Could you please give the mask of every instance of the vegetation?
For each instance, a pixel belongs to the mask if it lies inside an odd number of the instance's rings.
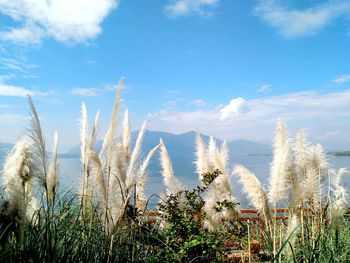
[[[87,106],[82,103],[81,132],[81,157],[82,177],[79,193],[57,193],[59,181],[58,137],[55,133],[51,157],[47,156],[46,142],[42,131],[38,114],[30,97],[29,104],[31,111],[31,126],[26,135],[18,141],[6,159],[3,170],[4,189],[1,193],[0,216],[0,262],[222,262],[226,261],[287,262],[350,262],[350,246],[347,240],[350,230],[348,219],[348,202],[347,193],[341,181],[346,169],[336,171],[327,163],[324,151],[320,145],[310,145],[301,129],[294,140],[288,136],[285,124],[279,120],[277,125],[269,184],[266,189],[253,173],[243,166],[237,164],[230,170],[228,166],[229,153],[225,142],[219,147],[212,136],[207,146],[198,132],[196,140],[196,171],[199,177],[199,186],[187,191],[173,172],[172,164],[163,140],[149,152],[143,161],[140,156],[146,121],[140,129],[135,146],[131,147],[129,114],[126,109],[119,127],[119,106],[123,80],[120,80],[109,127],[100,152],[96,152],[95,144],[99,129],[100,114],[96,115],[92,126],[89,130]],[[159,151],[165,190],[159,197],[159,210],[153,213],[147,212],[149,198],[145,194],[148,174],[147,169],[151,159]],[[258,216],[244,217],[230,185],[231,174],[238,176],[244,192],[257,210]],[[287,207],[282,214],[277,209],[281,207]],[[117,130],[122,132],[117,138]]]

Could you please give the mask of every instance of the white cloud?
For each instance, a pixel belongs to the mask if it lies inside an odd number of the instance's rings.
[[[338,76],[337,78],[332,81],[332,83],[337,84],[337,85],[345,83],[350,81],[350,75],[346,74],[344,75]]]
[[[0,96],[8,96],[25,97],[29,95],[32,96],[44,96],[48,94],[44,92],[34,91],[21,87],[9,85],[2,82],[0,82]]]
[[[6,80],[11,79],[16,77],[15,74],[8,74],[4,75],[0,75],[0,83],[5,81]]]
[[[30,70],[31,70],[37,67],[37,65],[28,63],[25,61],[24,60],[7,57],[0,56],[0,69],[2,69],[8,71],[16,71],[25,74],[30,74]]]
[[[117,84],[106,84],[101,87],[97,88],[74,88],[70,90],[71,94],[80,96],[85,97],[94,97],[102,94],[106,92],[115,91],[117,88]]]
[[[272,137],[275,121],[279,118],[283,119],[295,130],[299,127],[311,128],[313,134],[324,134],[328,131],[338,129],[339,133],[333,133],[332,142],[339,136],[347,134],[350,127],[348,120],[350,119],[350,90],[343,91],[328,93],[321,93],[313,91],[299,92],[276,96],[270,96],[262,98],[246,100],[239,100],[235,99],[225,106],[220,105],[208,107],[204,109],[189,111],[183,111],[165,110],[155,113],[150,116],[150,128],[154,130],[160,130],[177,133],[186,132],[190,130],[198,129],[205,134],[216,136],[220,138],[233,139],[241,138],[259,141],[269,141]],[[233,118],[226,118],[224,121],[220,119],[230,116],[236,116]],[[244,105],[243,110],[240,105]],[[223,108],[225,114],[222,115]]]
[[[246,104],[245,100],[241,97],[233,99],[232,99],[229,104],[223,107],[220,111],[221,116],[220,117],[221,120],[226,120],[235,117],[237,117],[246,110]]]
[[[26,45],[29,44],[36,45],[40,45],[42,40],[45,36],[45,32],[42,28],[32,24],[30,25],[24,25],[23,27],[17,28],[12,28],[9,30],[0,32],[0,39],[4,41],[12,42],[18,44]]]
[[[325,137],[332,137],[340,134],[340,131],[338,130],[334,131],[329,131],[324,134]]]
[[[263,84],[265,85],[260,86],[258,90],[256,91],[259,93],[267,92],[270,91],[272,86],[268,84]]]
[[[276,28],[284,36],[288,38],[310,35],[317,33],[334,20],[342,16],[350,14],[350,4],[349,0],[343,1],[327,1],[329,2],[301,10],[287,8],[280,3],[280,1],[274,0],[260,0],[258,5],[255,8],[255,14],[268,24]]]
[[[71,90],[71,93],[75,95],[78,95],[84,97],[90,97],[97,96],[98,94],[97,90],[94,88],[75,88]]]
[[[172,2],[164,7],[167,15],[171,17],[188,16],[186,15],[197,14],[207,16],[212,14],[212,9],[218,4],[219,0],[172,0]]]
[[[45,37],[49,37],[61,42],[82,42],[94,38],[102,31],[101,24],[106,17],[118,4],[118,0],[53,0],[49,1],[45,0],[0,0],[0,12],[5,15],[11,17],[18,26],[9,28],[4,31],[0,32],[0,38],[4,41],[9,41],[20,44],[40,44]]]
[[[189,105],[193,105],[198,107],[202,107],[207,106],[207,104],[204,100],[200,99],[194,99],[196,100],[192,100],[189,104]]]
[[[22,115],[16,114],[12,114],[7,113],[3,114],[0,114],[0,122],[15,122],[22,121],[27,119],[27,117]]]

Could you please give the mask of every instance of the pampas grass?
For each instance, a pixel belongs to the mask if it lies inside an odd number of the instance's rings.
[[[107,190],[105,180],[103,173],[101,160],[100,159],[96,152],[92,151],[89,156],[90,161],[89,162],[89,170],[90,174],[96,178],[96,180],[99,191],[101,194],[103,198],[105,205],[106,206],[108,205],[107,196]]]
[[[17,142],[11,152],[7,157],[4,164],[3,173],[3,178],[5,186],[4,194],[9,203],[8,208],[11,214],[19,214],[21,221],[30,221],[38,207],[33,192],[34,175],[35,177],[33,158],[32,147],[31,143],[26,137]]]
[[[58,135],[56,131],[54,135],[54,140],[52,150],[52,155],[50,164],[48,172],[48,198],[51,203],[54,203],[58,186],[59,181],[58,180],[59,167],[58,158]]]
[[[114,142],[115,138],[118,119],[118,115],[120,103],[120,97],[123,86],[124,79],[122,78],[121,78],[118,84],[117,90],[116,91],[116,95],[112,112],[110,124],[101,149],[101,154],[106,154],[107,156],[107,161],[106,166],[107,164],[108,174],[110,173],[111,159],[113,154],[114,148]],[[109,185],[109,182],[106,183]]]
[[[88,172],[89,160],[89,151],[90,145],[89,147],[88,132],[88,115],[87,111],[86,104],[83,102],[81,106],[81,113],[80,128],[81,148],[80,146],[81,152],[82,176],[81,197],[82,195],[82,210],[84,214],[87,212],[88,200],[88,191],[89,193],[88,184],[89,176]]]
[[[100,112],[98,111],[95,116],[95,117],[91,133],[91,136],[89,145],[90,151],[95,151],[94,147],[96,143],[98,133],[100,124]]]
[[[156,152],[160,149],[161,144],[159,144],[153,148],[148,154],[146,158],[142,163],[139,169],[136,182],[136,191],[137,189],[136,198],[136,206],[138,210],[143,211],[146,207],[146,198],[145,191],[144,193],[148,180],[148,174],[147,169],[151,160],[151,159]]]
[[[298,172],[301,178],[299,179],[303,179],[306,177],[306,173],[308,166],[310,158],[309,149],[310,145],[306,138],[304,129],[299,129],[296,135],[294,146],[294,156],[297,168],[297,172]]]
[[[328,165],[326,160],[325,153],[321,145],[318,145],[310,147],[309,152],[309,163],[306,172],[305,184],[308,187],[304,187],[304,200],[308,200],[309,204],[311,204],[314,209],[317,205],[321,205],[322,199],[322,184],[326,176],[328,170],[327,167]]]
[[[113,225],[119,224],[130,204],[130,198],[133,191],[135,196],[134,206],[143,206],[145,198],[143,193],[146,186],[147,180],[146,169],[151,158],[158,147],[152,150],[142,165],[139,167],[139,160],[141,153],[141,148],[143,139],[146,129],[146,120],[143,124],[138,134],[135,145],[131,152],[131,130],[128,110],[125,110],[122,125],[122,133],[121,138],[116,138],[116,132],[118,128],[118,115],[120,100],[120,94],[124,80],[121,80],[118,86],[110,124],[107,133],[104,138],[103,144],[99,155],[96,154],[94,147],[97,135],[99,120],[99,114],[95,119],[94,125],[91,132],[90,141],[88,141],[88,135],[87,112],[85,104],[83,104],[82,111],[82,127],[81,131],[82,145],[83,180],[83,190],[83,208],[87,206],[88,199],[97,206],[101,196],[105,207],[102,212],[107,224],[109,221],[109,230],[112,230]],[[95,191],[87,188],[94,179],[98,187]]]
[[[270,169],[269,186],[269,190],[268,194],[270,202],[276,207],[278,202],[285,197],[286,197],[288,185],[287,186],[288,167],[290,164],[290,144],[285,123],[279,119],[277,123],[274,142],[273,151],[273,158]]]
[[[99,130],[100,116],[98,112],[89,131],[87,106],[82,102],[80,128],[82,175],[81,204],[72,197],[68,202],[57,193],[58,181],[58,136],[55,132],[52,148],[52,155],[49,165],[46,157],[45,142],[38,114],[30,96],[28,100],[31,111],[31,127],[28,134],[18,141],[5,161],[3,172],[4,186],[4,198],[1,203],[0,214],[0,248],[7,250],[0,257],[17,249],[21,259],[28,255],[40,261],[60,261],[75,262],[104,261],[135,261],[136,257],[135,251],[143,249],[151,251],[141,255],[157,255],[151,260],[158,259],[160,254],[151,254],[158,249],[165,249],[158,241],[162,241],[163,229],[157,227],[168,224],[164,221],[149,229],[149,224],[145,222],[146,217],[138,212],[147,210],[147,198],[145,192],[149,175],[147,170],[152,158],[159,149],[163,178],[167,194],[178,194],[179,211],[186,213],[195,207],[186,207],[185,199],[205,189],[204,196],[199,195],[195,213],[200,212],[199,235],[208,233],[202,226],[214,232],[226,233],[222,219],[236,217],[236,200],[232,193],[230,179],[232,173],[237,175],[245,193],[254,207],[258,209],[261,217],[265,220],[269,238],[273,235],[273,251],[268,252],[269,260],[288,260],[292,256],[295,261],[299,262],[306,258],[301,249],[310,248],[310,258],[315,261],[320,260],[328,237],[332,256],[326,258],[329,262],[335,261],[337,253],[344,255],[350,250],[342,251],[338,239],[346,245],[348,235],[338,235],[348,225],[341,220],[348,205],[348,195],[341,180],[345,173],[345,168],[338,171],[330,169],[325,152],[320,145],[313,145],[307,140],[303,131],[299,130],[294,141],[289,137],[286,126],[281,120],[278,121],[274,141],[274,154],[270,172],[268,194],[255,175],[242,165],[233,166],[233,173],[229,168],[229,154],[226,142],[219,146],[212,136],[207,147],[198,131],[196,137],[196,172],[201,180],[204,172],[222,171],[207,188],[202,186],[190,191],[185,191],[180,181],[175,177],[171,160],[165,144],[162,140],[141,160],[142,144],[146,129],[145,121],[138,134],[134,148],[131,150],[131,130],[128,110],[125,110],[123,120],[119,128],[118,120],[122,79],[118,87],[110,124],[100,154],[96,152],[95,146]],[[285,222],[277,222],[270,212],[269,202],[275,207],[284,200],[289,207],[289,217],[285,235],[281,235]],[[124,251],[125,236],[130,237],[130,251]],[[233,203],[233,207],[225,210],[219,204]],[[292,249],[285,252],[284,246],[288,240]],[[46,201],[42,198],[39,203],[36,196],[47,197]],[[285,244],[279,246],[280,251],[276,253],[278,242]],[[145,239],[144,233],[152,235],[150,239]],[[349,256],[340,256],[348,262]],[[324,181],[329,178],[328,189]],[[116,136],[120,127],[121,137]],[[14,234],[7,235],[9,228]],[[328,190],[328,200],[324,197]],[[327,220],[322,220],[325,212]],[[299,251],[295,260],[295,250]],[[171,233],[166,239],[173,238]],[[61,252],[66,256],[61,259]],[[3,246],[2,240],[8,242]],[[25,248],[29,244],[34,247]],[[140,233],[135,232],[139,227]]]
[[[207,172],[209,172],[209,166],[208,162],[207,149],[205,144],[199,132],[197,130],[196,135],[196,152],[195,150],[196,157],[195,161],[196,171],[199,177],[200,181],[201,183],[202,181],[202,175]]]
[[[341,181],[342,181],[343,176],[349,173],[350,172],[346,169],[344,168],[340,168],[336,173],[334,180],[334,199],[333,204],[335,208],[339,209],[343,209],[349,207],[349,201],[348,194],[346,190]]]
[[[183,187],[179,180],[175,177],[173,170],[172,163],[170,159],[169,155],[164,143],[163,142],[161,138],[160,141],[160,157],[162,169],[162,174],[165,186],[166,186],[167,192],[169,194],[175,194],[180,191],[183,190]]]
[[[196,159],[195,161],[197,173],[202,173],[198,176],[202,182],[202,174],[206,172],[214,171],[216,169],[220,170],[221,174],[212,182],[207,191],[205,199],[204,211],[207,213],[207,219],[205,222],[205,227],[215,232],[219,230],[221,222],[224,218],[235,217],[238,212],[234,209],[227,209],[221,212],[216,211],[215,206],[220,202],[226,201],[236,203],[236,199],[232,194],[227,166],[229,153],[226,141],[222,143],[220,150],[217,146],[214,138],[210,137],[208,146],[206,146],[198,132],[197,131],[196,140]]]
[[[46,152],[45,139],[43,135],[39,118],[35,107],[32,98],[28,95],[28,102],[31,112],[30,111],[31,128],[29,131],[29,136],[32,140],[32,144],[33,161],[35,162],[36,170],[36,174],[41,184],[47,193],[47,167]]]
[[[103,143],[100,154],[100,158],[102,161],[103,170],[105,171],[106,183],[108,199],[112,199],[111,202],[114,202],[113,198],[118,195],[115,188],[112,184],[116,182],[114,182],[114,178],[113,172],[115,172],[116,162],[115,160],[118,160],[119,156],[118,155],[117,145],[115,141],[116,132],[118,120],[118,116],[120,104],[120,99],[121,91],[123,87],[124,78],[121,78],[119,82],[116,90],[116,94],[112,111],[111,119],[109,127],[106,135],[105,135]]]
[[[136,165],[141,152],[141,148],[144,135],[146,127],[147,122],[145,120],[142,125],[137,137],[135,145],[131,155],[130,160],[128,167],[127,173],[126,184],[126,188],[129,189],[135,182],[136,177],[135,179],[136,174],[135,171],[135,167]]]
[[[213,137],[210,137],[208,149],[208,153],[210,165],[212,167],[215,169],[219,169],[220,170],[222,174],[221,174],[214,180],[213,185],[215,185],[216,190],[218,194],[229,196],[233,198],[231,189],[230,185],[230,181],[228,175],[228,171],[226,166],[228,161],[228,150],[226,142],[224,141],[222,145],[220,150],[217,148],[216,143]]]
[[[124,152],[127,160],[129,160],[130,159],[131,151],[130,147],[131,143],[131,129],[130,124],[129,113],[127,109],[126,109],[124,113],[123,124],[122,123],[123,128],[122,143]]]
[[[242,191],[247,195],[252,205],[262,213],[267,223],[271,223],[270,209],[268,204],[268,200],[266,192],[264,188],[254,174],[245,167],[241,165],[235,165],[233,169],[233,173],[239,177],[239,181],[242,183],[243,187]]]

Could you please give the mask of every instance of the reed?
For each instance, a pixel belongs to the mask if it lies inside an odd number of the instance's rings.
[[[237,217],[237,210],[233,207],[219,212],[217,208],[218,203],[225,202],[236,204],[238,200],[233,196],[230,183],[229,172],[227,166],[229,155],[228,147],[225,140],[219,149],[214,138],[210,137],[208,146],[206,147],[198,131],[196,139],[196,154],[197,158],[195,162],[197,167],[197,171],[212,172],[217,169],[221,172],[216,179],[209,185],[205,198],[204,210],[207,216],[205,222],[205,226],[212,231],[219,231],[223,219]],[[203,179],[202,175],[200,175],[201,183]]]
[[[148,173],[147,169],[151,160],[151,159],[156,152],[160,149],[161,145],[162,144],[159,144],[153,148],[148,154],[144,161],[142,163],[140,167],[137,175],[136,186],[137,191],[136,196],[136,206],[139,211],[143,211],[147,208],[146,207],[147,198],[145,194],[145,189],[147,185],[148,179]]]
[[[183,190],[183,187],[179,180],[175,177],[173,170],[172,162],[171,161],[167,150],[161,138],[160,140],[160,158],[162,169],[162,174],[165,186],[168,194],[175,194]]]
[[[242,165],[236,165],[233,169],[233,173],[239,176],[239,180],[243,185],[243,192],[247,195],[253,206],[261,212],[266,223],[267,229],[271,237],[273,236],[271,226],[272,228],[272,221],[270,212],[271,210],[268,203],[268,200],[266,191],[259,181],[255,175]]]
[[[201,183],[202,179],[202,175],[205,173],[209,172],[208,156],[206,146],[198,130],[196,133],[196,148],[195,155],[196,153],[196,158],[194,163],[196,167],[196,171],[199,177],[199,180]]]
[[[48,180],[47,184],[48,188],[48,198],[49,202],[53,203],[55,202],[56,194],[59,182],[59,171],[58,150],[58,135],[56,131],[54,135],[54,140],[52,148],[52,155],[50,164],[48,172]]]

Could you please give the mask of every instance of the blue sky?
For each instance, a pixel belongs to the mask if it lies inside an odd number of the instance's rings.
[[[262,0],[251,1],[211,0],[158,0],[148,1],[126,0],[20,0],[0,1],[0,142],[13,142],[23,134],[28,124],[28,110],[26,94],[32,95],[41,117],[45,133],[50,141],[55,130],[60,134],[62,152],[79,142],[78,122],[81,102],[86,101],[91,119],[98,109],[102,113],[101,137],[108,123],[116,86],[121,76],[125,76],[125,88],[123,92],[123,108],[128,108],[131,114],[133,129],[137,130],[144,119],[149,119],[148,129],[181,133],[198,128],[203,133],[227,139],[246,139],[267,143],[271,141],[276,119],[283,118],[290,128],[292,136],[298,127],[306,127],[313,142],[320,142],[330,149],[350,147],[350,0],[316,1],[312,0],[294,1]]]

